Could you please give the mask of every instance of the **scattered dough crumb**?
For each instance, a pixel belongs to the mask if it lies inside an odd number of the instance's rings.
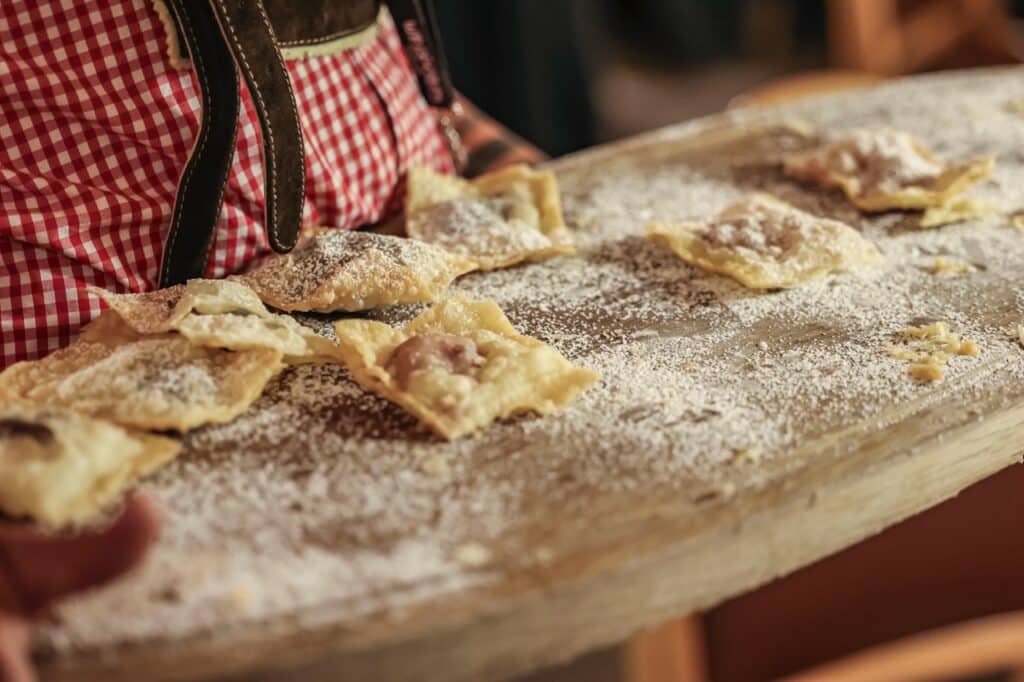
[[[554,552],[548,548],[544,547],[538,547],[535,551],[535,557],[538,562],[544,564],[550,563],[554,558]]]
[[[242,611],[247,611],[252,603],[252,595],[249,589],[243,586],[238,586],[231,592],[231,599],[234,606]]]
[[[962,338],[960,333],[951,331],[948,323],[940,321],[929,325],[907,327],[900,332],[903,339],[902,345],[890,345],[886,348],[891,356],[912,362],[909,372],[916,379],[932,382],[941,380],[944,375],[944,368],[951,356],[955,355],[976,357],[980,355],[980,349],[975,341]]]
[[[943,257],[940,256],[935,258],[928,270],[933,274],[939,276],[952,276],[963,273],[974,271],[976,268],[971,264],[965,261]]]
[[[1019,325],[1016,330],[1017,339],[1023,348],[1024,346],[1024,325]]]
[[[469,542],[458,547],[455,551],[454,556],[457,561],[462,564],[469,567],[480,567],[489,563],[492,557],[492,553],[487,547],[475,542]]]
[[[956,197],[940,205],[927,208],[922,215],[918,226],[924,229],[936,228],[948,225],[986,217],[994,213],[993,207],[988,203],[980,200],[963,197]]]
[[[912,364],[909,370],[910,375],[914,378],[922,381],[933,382],[941,381],[944,376],[944,371],[942,365],[933,361]]]
[[[755,464],[760,462],[762,458],[762,454],[756,447],[744,447],[742,448],[738,448],[733,451],[733,460],[745,464]]]
[[[1006,109],[1011,113],[1020,115],[1024,115],[1024,99],[1017,98],[1010,100],[1006,103]]]
[[[449,468],[446,460],[441,455],[435,454],[424,459],[421,464],[421,469],[426,473],[435,476],[443,476],[449,472]]]
[[[1018,213],[1012,216],[1012,225],[1016,228],[1020,230],[1024,230],[1024,212]]]
[[[964,340],[957,350],[957,355],[976,357],[980,355],[980,349],[975,341],[971,340]]]

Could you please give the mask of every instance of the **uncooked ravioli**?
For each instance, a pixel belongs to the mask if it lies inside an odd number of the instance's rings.
[[[103,300],[133,329],[140,334],[157,334],[174,330],[178,322],[191,315],[244,314],[259,316],[271,315],[254,292],[242,284],[228,280],[194,279],[182,284],[140,294],[124,294],[112,292],[96,287],[90,287],[89,291]]]
[[[883,211],[897,209],[925,209],[942,206],[980,180],[992,174],[995,159],[987,157],[951,164],[939,158],[918,139],[906,133],[886,128],[875,129],[855,129],[832,135],[826,142],[814,148],[788,156],[783,163],[784,172],[789,176],[825,187],[841,189],[853,204],[864,211]]]
[[[280,352],[268,349],[236,351],[196,346],[178,334],[148,335],[132,339],[121,336],[105,338],[94,329],[69,346],[38,360],[16,363],[0,374],[0,404],[20,403],[41,407],[60,406],[133,428],[184,431],[204,424],[228,422],[244,410],[260,395],[265,384],[282,368]],[[100,318],[99,327],[111,326],[109,319]]]
[[[130,430],[62,408],[18,406],[0,407],[0,511],[15,517],[26,516],[54,527],[86,523],[95,517],[138,479],[174,457],[180,450],[180,444],[171,438]]]
[[[407,409],[440,436],[451,439],[476,431],[496,419],[527,410],[547,414],[568,403],[599,378],[589,369],[574,366],[554,348],[539,340],[519,334],[495,303],[455,297],[431,308],[399,330],[380,322],[365,320],[342,320],[335,325],[344,359],[355,379],[364,387]]]
[[[575,252],[572,235],[564,224],[557,181],[552,172],[534,170],[524,165],[514,165],[469,181],[440,174],[426,167],[414,167],[409,173],[406,212],[406,230],[410,237],[439,246],[472,259],[483,270],[500,268],[526,261],[536,261]]]
[[[271,257],[265,264],[249,273],[235,278],[252,288],[265,303],[281,310],[311,312],[359,311],[400,304],[434,302],[444,293],[455,278],[475,268],[475,262],[432,245],[409,239],[360,231],[332,230],[321,232],[289,254]]]
[[[847,270],[859,264],[880,262],[883,258],[874,245],[844,223],[807,213],[765,194],[756,194],[727,208],[715,218],[677,222],[653,221],[647,227],[648,238],[669,247],[684,260],[703,269],[726,275],[751,288],[785,288],[799,285],[839,270]]]
[[[177,331],[197,346],[242,350],[270,349],[282,353],[287,363],[299,363],[332,360],[336,354],[336,345],[288,316],[270,312],[250,288],[237,281],[196,279],[175,287],[137,294],[119,294],[93,287],[89,291],[104,300],[132,331],[140,335]],[[108,323],[100,334],[90,330],[85,333],[87,338],[94,336],[99,339],[114,332]]]

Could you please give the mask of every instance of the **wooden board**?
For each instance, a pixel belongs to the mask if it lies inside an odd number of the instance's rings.
[[[166,510],[165,535],[143,569],[128,579],[65,605],[36,643],[44,680],[177,680],[232,675],[264,680],[288,672],[303,680],[462,680],[507,678],[624,638],[639,628],[709,606],[852,544],[1019,460],[1024,432],[1024,351],[1010,333],[1024,318],[1024,235],[1009,218],[1024,202],[1024,119],[1007,105],[1024,95],[1024,71],[1008,70],[916,78],[862,93],[698,121],[555,162],[580,248],[578,256],[463,279],[460,290],[499,301],[521,330],[548,340],[575,360],[602,371],[603,383],[558,417],[509,419],[476,438],[446,445],[424,434],[405,414],[355,388],[340,368],[297,368],[282,375],[258,404],[234,423],[189,435],[186,455],[147,485]],[[639,237],[645,219],[705,215],[752,190],[768,190],[812,211],[848,221],[877,243],[889,259],[881,270],[839,276],[799,290],[754,294],[722,278],[698,272]],[[998,175],[971,193],[995,204],[993,217],[932,231],[915,230],[911,215],[861,216],[838,196],[789,182],[777,171],[778,154],[810,142],[788,124],[797,118],[822,130],[858,125],[891,125],[917,133],[950,159],[997,152]],[[945,319],[981,344],[981,358],[956,358],[942,384],[920,385],[883,348],[900,328],[925,319]],[[961,277],[936,278],[923,267],[939,254],[971,260],[978,269]],[[477,565],[460,560],[469,544],[491,555]],[[442,476],[423,471],[427,459],[448,466]]]

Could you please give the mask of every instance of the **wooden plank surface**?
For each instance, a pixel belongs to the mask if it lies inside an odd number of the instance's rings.
[[[165,535],[143,569],[125,581],[66,604],[36,644],[45,679],[177,679],[292,674],[297,679],[460,680],[505,678],[623,639],[640,628],[704,608],[838,550],[930,506],[1019,459],[1024,431],[1024,351],[1010,333],[1024,318],[1024,237],[1009,217],[1024,205],[1024,119],[1008,104],[1024,96],[1024,72],[1004,70],[913,79],[846,96],[701,120],[555,162],[581,251],[576,257],[465,278],[457,287],[468,294],[497,299],[520,329],[555,344],[574,360],[603,372],[603,383],[560,416],[509,420],[472,439],[446,445],[425,434],[396,409],[359,391],[340,368],[297,368],[282,375],[254,408],[233,424],[191,434],[185,455],[147,485],[166,511]],[[875,271],[843,275],[796,291],[756,293],[689,267],[640,238],[644,220],[709,214],[753,189],[770,191],[811,211],[848,221],[879,245],[889,262]],[[934,231],[916,230],[913,215],[861,216],[836,195],[790,183],[777,171],[778,154],[813,141],[789,125],[797,118],[821,131],[858,125],[891,125],[917,133],[950,159],[995,152],[998,175],[971,193],[994,204],[992,217]],[[941,384],[918,385],[883,348],[904,325],[943,318],[981,344],[981,358],[957,358]],[[937,278],[924,267],[936,254],[970,260],[977,270],[959,277]],[[423,471],[427,460],[447,470],[440,474]],[[395,321],[416,311],[391,311]]]

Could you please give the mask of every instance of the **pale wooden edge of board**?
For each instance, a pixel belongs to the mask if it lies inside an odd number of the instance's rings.
[[[953,427],[942,414],[921,414],[879,432],[856,452],[846,454],[823,476],[814,467],[768,488],[744,505],[723,505],[707,514],[712,533],[692,535],[669,544],[658,542],[673,534],[673,524],[654,521],[643,543],[659,549],[613,567],[587,564],[585,557],[569,566],[551,566],[550,575],[525,578],[502,599],[485,599],[490,605],[482,612],[480,595],[432,605],[423,619],[415,615],[391,633],[385,621],[364,632],[347,625],[298,630],[280,623],[191,639],[163,647],[133,646],[93,659],[43,665],[43,680],[134,680],[143,669],[151,680],[177,680],[291,670],[302,679],[418,681],[427,677],[450,680],[501,679],[565,660],[595,647],[620,641],[639,629],[700,609],[790,572],[874,534],[892,524],[956,495],[959,491],[1021,459],[1024,402],[980,420],[964,413]],[[417,629],[429,617],[432,629]]]

